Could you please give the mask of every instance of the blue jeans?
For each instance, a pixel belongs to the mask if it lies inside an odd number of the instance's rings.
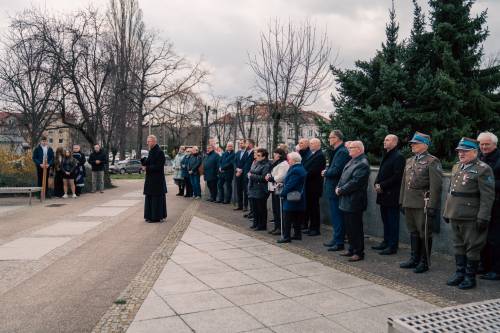
[[[218,180],[218,193],[219,197],[218,200],[227,203],[231,202],[232,194],[232,185],[233,187],[232,181],[232,177],[228,177],[221,176]]]
[[[201,191],[200,180],[200,176],[198,175],[190,175],[190,180],[192,185],[193,191],[193,196],[196,197],[201,197]]]
[[[384,228],[384,240],[387,244],[389,248],[394,250],[398,249],[399,234],[399,230],[400,214],[399,207],[394,207],[380,206],[380,210]]]
[[[344,245],[345,233],[345,229],[343,212],[339,208],[339,200],[337,196],[329,198],[330,213],[330,217],[334,232],[333,233],[333,240],[335,244],[340,246]]]

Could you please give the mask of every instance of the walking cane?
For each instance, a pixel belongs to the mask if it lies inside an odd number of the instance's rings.
[[[280,197],[280,225],[281,239],[283,239],[283,217],[282,202],[282,198],[280,195],[279,199]]]
[[[430,192],[428,191],[424,193],[424,213],[425,217],[424,230],[424,239],[425,243],[426,257],[429,268],[431,265],[430,257],[428,239],[428,227],[429,229],[428,222],[428,217],[427,213],[428,209],[428,205],[430,200]]]
[[[40,197],[42,202],[45,200],[47,183],[47,156],[44,156],[43,161],[42,181],[42,190],[41,195]]]

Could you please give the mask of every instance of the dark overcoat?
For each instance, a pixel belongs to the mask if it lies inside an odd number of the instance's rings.
[[[320,150],[313,153],[304,161],[302,163],[307,173],[306,184],[306,193],[308,198],[315,197],[320,198],[323,192],[323,178],[321,172],[325,169],[326,165],[326,159],[322,151]]]
[[[246,178],[246,176],[250,170],[252,165],[254,161],[254,152],[253,150],[251,151],[246,151],[243,158],[243,166],[242,171],[243,169],[243,174]]]
[[[214,151],[212,151],[206,155],[203,162],[204,176],[205,181],[212,181],[217,180],[218,169],[219,165],[220,156]]]
[[[283,211],[290,212],[304,212],[306,208],[306,197],[304,189],[307,173],[302,164],[293,164],[289,169],[283,183],[283,188],[280,194],[283,201]],[[287,194],[296,191],[301,192],[301,200],[296,202],[292,202],[287,200]]]
[[[336,198],[335,190],[342,174],[343,169],[347,163],[351,158],[350,157],[347,149],[343,143],[332,151],[329,166],[324,175],[325,181],[325,193],[328,198]]]
[[[256,161],[252,166],[250,172],[249,182],[248,189],[248,198],[260,199],[265,198],[268,194],[268,183],[265,177],[270,171],[271,164],[269,160],[264,160],[260,161]]]
[[[191,154],[190,158],[189,158],[187,167],[188,169],[188,173],[189,171],[193,172],[189,175],[199,175],[199,167],[202,163],[202,159],[199,153],[195,154]]]
[[[498,149],[487,155],[480,154],[479,159],[490,166],[493,172],[495,179],[495,199],[492,212],[492,217],[496,219],[500,218],[500,150]]]
[[[191,154],[186,154],[181,161],[181,174],[183,178],[189,177],[188,167],[190,158],[191,158]]]
[[[144,188],[144,195],[161,195],[167,193],[167,189],[166,184],[164,171],[165,159],[165,155],[158,145],[155,145],[149,152],[148,157],[141,160],[142,165],[146,167],[146,172]]]
[[[34,163],[35,163],[36,167],[40,167],[40,164],[44,163],[43,162],[43,148],[39,145],[33,150],[32,159]],[[53,164],[54,160],[54,153],[51,147],[48,147],[47,152],[47,163],[50,167]]]
[[[366,210],[367,206],[367,189],[370,173],[370,166],[365,154],[363,154],[351,160],[345,166],[338,184],[337,186],[340,188],[339,203],[339,209],[345,212],[358,212]]]
[[[399,204],[399,198],[402,179],[405,166],[405,158],[397,149],[393,149],[384,155],[374,184],[379,184],[382,190],[382,193],[377,193],[377,204],[388,207],[397,207]]]
[[[219,162],[219,166],[220,170],[219,177],[231,181],[233,177],[234,173],[235,159],[235,155],[234,151],[225,151],[222,155]]]

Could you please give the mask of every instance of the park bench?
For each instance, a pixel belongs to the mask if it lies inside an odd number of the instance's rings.
[[[500,332],[500,298],[486,301],[455,306],[401,317],[388,319],[388,333],[414,333],[418,332],[423,333],[459,332],[463,333],[478,332]]]
[[[28,193],[29,195],[29,205],[31,205],[32,199],[32,193],[41,192],[42,188],[40,187],[0,187],[0,194],[21,194]]]

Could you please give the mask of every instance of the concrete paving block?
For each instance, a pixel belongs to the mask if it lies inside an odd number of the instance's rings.
[[[202,262],[198,262],[182,264],[181,265],[183,268],[195,276],[199,276],[201,275],[221,273],[225,272],[234,271],[234,269],[220,261],[213,259],[214,260],[209,260]]]
[[[439,309],[439,307],[423,301],[415,299],[410,300],[388,304],[377,307],[381,311],[386,312],[389,316],[394,317],[409,315],[421,312],[433,311]]]
[[[314,311],[323,315],[330,315],[370,307],[370,305],[361,302],[351,297],[336,291],[332,291],[328,292],[302,296],[294,298],[294,301],[301,304]]]
[[[340,314],[328,316],[326,318],[333,321],[351,332],[358,333],[364,333],[368,332],[373,333],[387,333],[387,321],[388,315],[377,307],[371,307],[371,308],[356,310]]]
[[[136,315],[133,321],[139,321],[172,316],[176,313],[166,304],[164,300],[155,294],[154,291],[151,291],[144,301]]]
[[[341,272],[334,272],[334,273],[315,275],[308,278],[312,280],[320,283],[326,286],[331,289],[337,290],[338,289],[350,288],[359,286],[372,285],[373,283],[363,279],[358,278],[352,275]]]
[[[129,192],[122,195],[123,198],[143,198],[144,196],[143,192],[141,191],[132,191],[134,192]]]
[[[270,267],[277,267],[276,265],[260,258],[256,257],[246,257],[244,258],[221,259],[221,261],[238,270],[243,270],[256,269]]]
[[[153,288],[158,295],[162,297],[169,295],[173,295],[177,294],[197,292],[200,291],[209,290],[210,288],[199,280],[188,274],[179,276],[169,276],[165,275],[165,278],[158,279],[154,284]]]
[[[33,235],[52,236],[64,236],[79,235],[84,233],[92,229],[103,222],[59,222],[55,224],[39,230],[34,232]]]
[[[257,256],[266,256],[280,254],[287,254],[291,252],[282,249],[276,246],[268,244],[262,244],[264,245],[260,245],[248,247],[243,248],[248,252],[251,253]]]
[[[273,326],[272,330],[277,333],[353,333],[332,321],[325,318],[315,318],[297,322],[295,322],[283,325],[277,326]]]
[[[210,290],[208,291],[204,291],[184,294],[178,295],[169,295],[164,297],[165,301],[174,309],[176,313],[181,314],[185,314],[190,313],[210,310],[233,306],[233,304],[214,291]]]
[[[305,276],[323,275],[322,274],[328,275],[340,272],[334,269],[317,262],[307,262],[305,263],[295,264],[289,265],[282,267],[298,275]]]
[[[195,253],[181,254],[174,254],[169,258],[173,261],[178,264],[182,264],[198,262],[204,262],[208,260],[213,260],[213,258],[209,255],[200,251],[199,251]]]
[[[101,207],[131,207],[143,202],[143,200],[112,200],[99,205]]]
[[[262,258],[275,264],[279,266],[287,266],[292,264],[296,264],[300,263],[309,262],[310,260],[306,258],[296,254],[290,253],[287,253],[283,254],[276,254],[264,256],[262,256]]]
[[[187,254],[198,253],[200,252],[200,250],[194,247],[183,242],[179,242],[172,254],[173,255]]]
[[[289,279],[298,278],[299,276],[284,269],[276,266],[271,266],[273,267],[268,267],[256,269],[252,269],[241,271],[250,276],[260,282],[269,282]]]
[[[209,253],[216,252],[222,250],[234,248],[236,247],[226,242],[219,242],[215,243],[199,243],[192,246],[202,251]]]
[[[230,288],[219,289],[218,292],[233,303],[237,305],[244,305],[275,300],[284,298],[284,296],[274,291],[270,288],[264,285],[260,284],[253,284],[247,285],[234,287]]]
[[[9,213],[17,210],[27,206],[0,206],[0,215],[4,214],[5,213]]]
[[[193,245],[207,243],[213,243],[222,242],[222,241],[212,236],[206,234],[200,235],[188,234],[187,236],[186,234],[182,237],[182,241],[190,245]]]
[[[240,249],[226,249],[224,250],[216,251],[209,254],[217,259],[238,259],[248,257],[254,257],[253,255],[247,252]]]
[[[266,245],[267,243],[256,239],[250,238],[252,239],[236,240],[228,241],[228,243],[238,248],[243,248],[261,246]]]
[[[411,297],[406,295],[382,286],[373,284],[373,285],[362,286],[350,288],[343,289],[339,290],[341,292],[359,300],[363,302],[374,306],[398,302],[411,299]]]
[[[234,232],[230,232],[226,233],[211,233],[211,235],[221,240],[226,241],[236,241],[250,239],[252,238],[250,237],[240,233]]]
[[[134,321],[131,325],[127,331],[127,333],[192,333],[192,330],[183,322],[181,318],[177,316],[172,317],[156,319],[141,321]]]
[[[320,315],[289,299],[284,299],[241,306],[245,311],[249,313],[255,318],[267,326],[271,326],[290,323],[291,322],[304,320],[319,317]]]
[[[96,207],[89,210],[78,215],[78,216],[85,217],[110,217],[117,216],[129,208],[127,207]]]
[[[296,279],[291,279],[271,282],[265,283],[270,287],[276,291],[280,292],[280,293],[289,297],[293,297],[311,294],[322,292],[326,292],[331,291],[327,287],[309,279],[305,278],[294,278]]]
[[[251,284],[256,283],[257,281],[240,272],[236,271],[231,271],[229,272],[221,272],[213,274],[197,275],[197,278],[209,286],[215,289],[232,287]]]
[[[274,332],[267,328],[264,328],[260,329],[253,330],[246,332],[247,333],[272,333]]]
[[[37,260],[53,250],[71,240],[71,237],[23,237],[2,245],[0,247],[0,260]]]
[[[190,327],[197,333],[233,333],[250,331],[256,329],[263,328],[263,325],[239,308],[237,307],[230,307],[232,308],[227,308],[188,314],[181,316]]]

